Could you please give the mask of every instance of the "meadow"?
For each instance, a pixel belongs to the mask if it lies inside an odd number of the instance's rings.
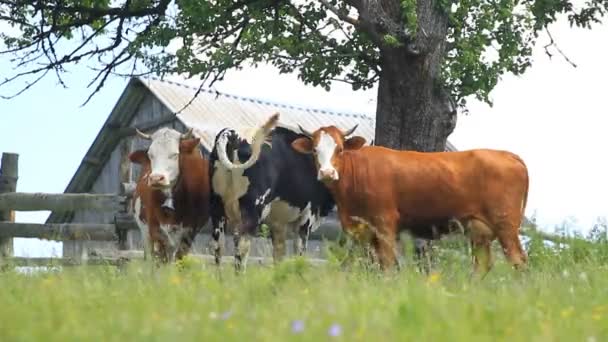
[[[344,266],[339,257],[332,257],[325,265],[313,266],[304,258],[290,258],[273,267],[251,266],[244,275],[236,276],[229,264],[220,269],[189,258],[177,265],[154,268],[144,262],[132,262],[123,268],[108,266],[68,267],[61,270],[27,274],[9,270],[0,274],[0,341],[245,341],[406,341],[410,340],[431,341],[608,341],[608,249],[606,242],[577,241],[564,248],[551,248],[533,238],[528,245],[530,263],[525,272],[517,272],[509,267],[497,249],[495,266],[482,281],[470,281],[470,260],[457,245],[441,248],[431,274],[422,274],[407,260],[399,272],[381,273],[363,262],[356,261]]]

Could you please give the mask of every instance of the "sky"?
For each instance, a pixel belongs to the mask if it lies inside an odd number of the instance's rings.
[[[605,82],[608,78],[608,66],[605,62],[608,51],[608,45],[602,43],[608,38],[608,23],[598,26],[592,30],[570,29],[563,19],[550,29],[559,46],[579,67],[574,68],[556,54],[550,60],[539,43],[534,52],[534,65],[521,77],[505,75],[492,93],[493,107],[474,100],[469,101],[469,115],[460,114],[455,130],[448,139],[459,149],[486,148],[506,149],[520,155],[529,167],[530,187],[526,215],[535,214],[542,230],[552,231],[555,225],[568,220],[584,233],[591,227],[597,216],[608,216],[608,204],[605,199],[608,192],[608,160],[603,137],[608,123]],[[68,88],[62,88],[51,74],[27,92],[12,100],[0,100],[0,152],[19,153],[19,177],[17,192],[62,193],[125,87],[128,79],[111,77],[104,88],[85,106],[81,106],[92,90],[86,86],[95,73],[82,65],[69,68],[65,78]],[[348,85],[335,83],[330,92],[302,84],[295,75],[281,75],[271,66],[228,72],[224,81],[215,84],[218,91],[245,96],[251,96],[289,104],[374,114],[376,89],[353,92]],[[61,243],[31,239],[15,239],[15,256],[61,256]],[[17,222],[45,222],[49,212],[17,212]],[[4,78],[9,67],[6,56],[0,56],[0,77]],[[0,93],[5,95],[18,89],[12,86],[0,88]],[[549,40],[543,34],[540,42]]]

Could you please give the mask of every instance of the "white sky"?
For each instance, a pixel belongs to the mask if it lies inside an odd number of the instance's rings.
[[[608,208],[605,198],[608,191],[608,168],[604,140],[608,111],[605,106],[608,74],[607,55],[608,23],[591,30],[571,29],[563,20],[551,30],[560,47],[579,67],[575,69],[557,55],[551,60],[545,55],[541,44],[535,49],[533,66],[523,77],[505,76],[492,93],[494,108],[470,99],[468,116],[460,115],[455,131],[448,139],[459,149],[486,148],[507,149],[520,155],[528,165],[530,176],[530,189],[527,216],[535,211],[542,228],[551,231],[554,225],[569,217],[575,217],[580,230],[587,231],[597,216],[608,215]],[[17,191],[32,192],[62,192],[126,85],[126,80],[115,78],[85,107],[79,107],[91,90],[84,88],[94,73],[79,65],[67,77],[70,89],[60,89],[51,75],[40,84],[13,101],[0,100],[0,152],[20,153],[20,176]],[[224,81],[214,86],[220,91],[301,105],[371,113],[375,112],[375,90],[353,92],[347,85],[336,84],[329,93],[320,88],[305,86],[293,75],[279,75],[271,66],[230,72]],[[34,239],[15,239],[16,255],[40,256],[60,253],[62,244],[45,242]],[[23,213],[19,212],[16,219],[21,222],[45,222],[48,212]],[[0,57],[0,76],[6,76],[2,71],[7,60]]]

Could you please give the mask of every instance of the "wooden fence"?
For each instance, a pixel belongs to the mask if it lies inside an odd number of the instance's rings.
[[[19,266],[70,265],[88,264],[93,265],[113,264],[119,265],[130,259],[143,257],[143,251],[127,250],[127,234],[129,230],[139,230],[128,204],[136,185],[132,183],[123,183],[119,194],[63,193],[59,194],[15,192],[18,178],[18,154],[3,153],[0,166],[0,261],[4,264]],[[68,258],[32,258],[14,257],[12,247],[14,237],[23,238],[35,238],[62,241],[113,241],[117,243],[118,254],[94,256],[84,260]],[[44,224],[15,222],[15,211],[39,211],[42,210],[60,211],[93,210],[115,213],[113,223],[62,223]],[[311,240],[334,240],[339,236],[340,228],[339,224],[332,224],[311,234]],[[536,234],[546,240],[563,244],[567,239],[536,231],[523,230],[522,235]],[[252,258],[251,261],[264,264],[272,262],[269,258]],[[193,255],[199,258],[211,261],[211,255]],[[232,257],[228,256],[222,259],[226,262],[231,262]]]

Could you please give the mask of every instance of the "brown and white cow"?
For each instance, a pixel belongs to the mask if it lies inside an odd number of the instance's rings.
[[[400,151],[378,146],[364,146],[365,138],[358,136],[349,137],[357,126],[344,133],[334,126],[327,126],[310,133],[300,128],[308,137],[295,140],[291,147],[302,153],[314,153],[319,180],[324,182],[334,197],[343,229],[362,241],[372,243],[382,268],[387,269],[396,263],[395,241],[400,230],[408,230],[418,237],[433,239],[450,232],[453,220],[459,220],[467,230],[471,239],[475,272],[484,276],[492,267],[491,242],[498,239],[508,260],[516,267],[526,265],[527,256],[521,245],[518,234],[527,200],[528,186],[528,174],[526,166],[520,157],[507,151],[484,149],[454,152],[438,152],[426,153],[410,151]]]
[[[209,219],[209,206],[210,186],[208,161],[204,159],[199,148],[200,139],[192,137],[192,130],[182,134],[170,128],[162,128],[150,135],[137,131],[139,136],[152,142],[147,150],[138,150],[131,153],[129,157],[133,163],[140,164],[142,168],[133,199],[133,206],[137,222],[142,232],[145,255],[151,250],[164,262],[170,262],[180,259],[187,254],[196,235]]]

